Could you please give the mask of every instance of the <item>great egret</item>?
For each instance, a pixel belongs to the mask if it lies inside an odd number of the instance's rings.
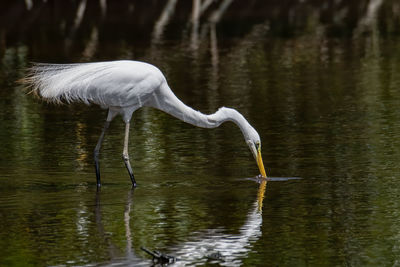
[[[33,65],[22,82],[31,88],[33,92],[49,102],[64,102],[68,103],[78,101],[88,104],[94,103],[108,109],[107,119],[94,151],[95,168],[98,187],[101,187],[99,162],[98,158],[100,149],[105,133],[114,117],[120,113],[125,123],[125,135],[123,151],[123,158],[133,186],[137,186],[132,170],[128,153],[128,142],[130,122],[132,113],[143,106],[147,106],[159,109],[187,123],[204,128],[214,128],[227,121],[232,121],[240,128],[247,143],[256,161],[262,176],[266,177],[261,154],[261,141],[258,133],[239,112],[231,108],[221,107],[215,114],[206,115],[194,110],[179,100],[170,89],[164,76],[158,68],[148,63],[124,60],[120,61],[68,64],[48,64],[38,63]]]

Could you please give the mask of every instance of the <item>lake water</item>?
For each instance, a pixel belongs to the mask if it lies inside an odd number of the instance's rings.
[[[141,247],[179,258],[174,265],[271,266],[400,266],[400,30],[400,7],[397,1],[337,1],[324,5],[316,1],[286,1],[278,4],[267,1],[216,1],[202,13],[191,7],[208,1],[118,1],[9,1],[0,3],[0,211],[0,266],[50,266],[81,265],[150,266],[152,258]],[[138,187],[133,190],[122,159],[124,124],[119,116],[113,121],[103,143],[100,158],[103,187],[96,191],[93,161],[93,152],[107,113],[97,106],[47,104],[26,93],[15,81],[23,77],[30,62],[84,62],[129,59],[151,62],[162,70],[175,94],[185,103],[205,113],[213,113],[221,106],[233,107],[244,115],[261,136],[264,162],[268,176],[275,177],[266,183],[257,179],[258,169],[239,129],[231,122],[214,129],[195,128],[157,110],[145,108],[134,113],[131,128],[129,152]]]

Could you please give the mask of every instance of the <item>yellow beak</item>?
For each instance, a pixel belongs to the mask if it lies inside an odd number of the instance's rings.
[[[262,162],[261,150],[259,147],[257,150],[257,164],[259,168],[260,172],[261,175],[266,178],[267,177],[264,167],[263,160]]]

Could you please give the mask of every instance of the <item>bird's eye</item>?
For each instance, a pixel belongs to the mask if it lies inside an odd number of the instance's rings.
[[[261,143],[257,142],[255,144],[256,149],[258,150],[260,148],[260,144]]]

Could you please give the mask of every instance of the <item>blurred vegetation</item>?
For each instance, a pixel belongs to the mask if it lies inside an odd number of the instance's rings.
[[[379,32],[380,37],[392,38],[400,34],[400,3],[395,0],[359,0],[352,1],[340,0],[334,1],[302,0],[272,1],[253,0],[247,1],[222,0],[164,1],[159,0],[143,1],[72,0],[68,1],[58,0],[5,0],[1,2],[0,19],[0,57],[4,58],[6,49],[22,44],[29,44],[29,58],[57,61],[84,61],[94,58],[108,58],[145,57],[147,50],[157,49],[157,44],[168,42],[180,43],[184,47],[195,49],[202,47],[215,36],[223,42],[230,42],[232,46],[238,41],[243,40],[258,27],[268,27],[268,31],[258,31],[258,37],[298,38],[302,36],[312,36],[320,39],[329,38],[357,38]]]

